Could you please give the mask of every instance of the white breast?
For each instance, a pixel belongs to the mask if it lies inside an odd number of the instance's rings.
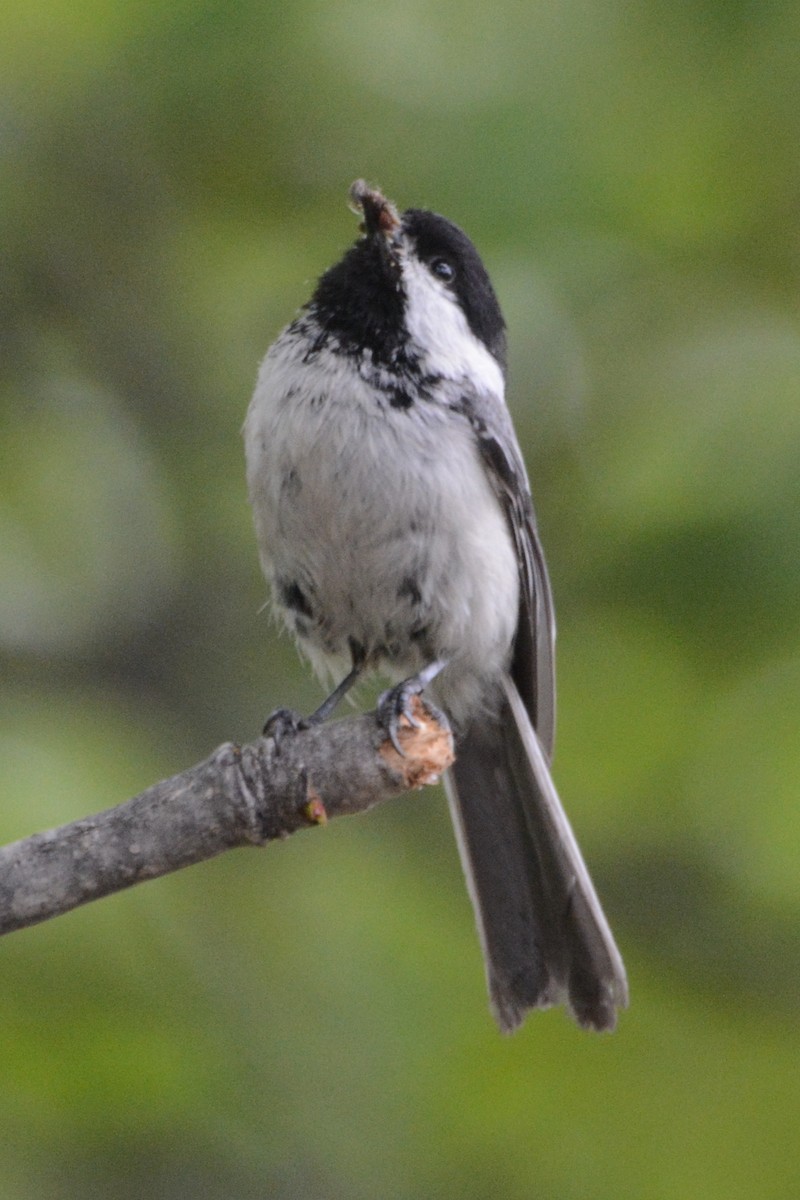
[[[424,664],[419,655],[452,659],[440,682],[442,702],[456,721],[481,703],[486,679],[496,675],[507,660],[516,625],[518,602],[518,571],[509,531],[480,459],[468,423],[432,400],[415,404],[410,410],[396,409],[354,372],[352,361],[324,349],[313,361],[301,365],[297,344],[284,336],[275,344],[263,363],[245,426],[248,482],[263,568],[270,582],[295,581],[320,620],[299,634],[316,668],[339,674],[348,667],[349,638],[370,649],[385,647],[385,664],[396,678],[413,673]],[[421,612],[430,631],[429,641],[411,638],[413,617]]]

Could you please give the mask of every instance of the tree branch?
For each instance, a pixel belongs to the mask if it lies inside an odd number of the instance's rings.
[[[259,846],[334,817],[362,812],[392,796],[436,781],[453,760],[452,736],[440,717],[415,696],[413,710],[417,728],[404,721],[399,736],[404,754],[401,758],[373,714],[337,721],[282,737],[279,750],[269,736],[241,747],[225,742],[209,758],[110,810],[0,848],[0,935],[57,916],[87,902],[206,859],[231,848],[248,845]]]

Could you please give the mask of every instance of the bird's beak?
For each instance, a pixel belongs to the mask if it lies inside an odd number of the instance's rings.
[[[389,244],[393,243],[401,225],[400,218],[394,205],[382,193],[379,189],[370,187],[364,180],[358,179],[352,185],[349,192],[350,203],[354,211],[363,215],[362,229],[369,238],[381,234]]]

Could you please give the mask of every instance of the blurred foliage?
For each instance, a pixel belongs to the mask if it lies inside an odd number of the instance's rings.
[[[321,693],[267,619],[245,493],[239,430],[260,356],[320,273],[356,235],[345,189],[358,174],[379,182],[402,205],[429,205],[461,222],[475,238],[493,273],[511,329],[511,400],[533,481],[561,620],[558,780],[628,961],[633,1003],[614,1038],[584,1037],[559,1013],[538,1014],[515,1039],[501,1040],[487,1016],[476,938],[441,797],[428,793],[263,853],[234,854],[9,938],[0,945],[0,1194],[9,1200],[85,1197],[334,1198],[791,1198],[798,1192],[798,1026],[800,590],[800,322],[798,318],[800,143],[800,8],[790,0],[515,4],[180,0],[6,0],[0,15],[0,828],[6,841],[115,803],[232,738],[249,738],[276,703],[309,708]]]

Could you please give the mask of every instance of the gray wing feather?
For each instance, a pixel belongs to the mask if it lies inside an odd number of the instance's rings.
[[[551,590],[523,462],[508,411],[496,398],[473,395],[461,398],[457,409],[470,421],[491,482],[508,519],[520,568],[520,612],[509,672],[501,681],[502,692],[497,710],[476,720],[458,739],[456,761],[445,781],[462,860],[477,920],[494,1014],[504,1032],[518,1027],[528,1009],[565,1002],[578,1022],[588,1028],[606,1030],[615,1027],[617,1008],[627,1005],[628,993],[624,966],[549,771],[555,734],[554,613]]]
[[[461,396],[455,407],[470,423],[490,480],[506,515],[514,543],[520,570],[520,609],[511,665],[511,673],[548,758],[552,757],[555,733],[555,615],[548,572],[537,530],[534,509],[524,464],[508,410],[503,402],[492,396],[474,392]]]

